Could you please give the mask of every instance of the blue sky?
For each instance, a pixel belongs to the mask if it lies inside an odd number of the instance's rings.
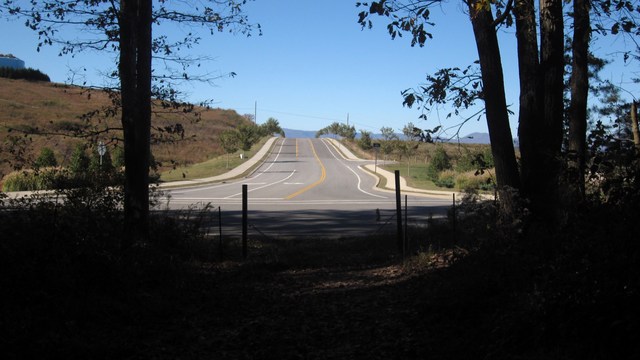
[[[459,2],[449,2],[432,11],[434,23],[433,38],[425,47],[411,47],[408,36],[391,40],[385,29],[385,19],[375,19],[373,30],[361,29],[357,21],[359,9],[355,7],[355,1],[339,0],[257,0],[247,4],[245,11],[252,22],[261,24],[263,35],[248,37],[225,33],[203,34],[203,41],[192,50],[192,55],[202,55],[213,58],[198,71],[215,74],[236,73],[235,77],[218,79],[214,85],[199,83],[184,84],[182,88],[191,102],[213,99],[213,106],[253,114],[256,102],[258,124],[273,116],[282,127],[303,130],[317,130],[335,121],[348,122],[357,128],[377,133],[383,125],[400,131],[409,121],[422,128],[454,125],[476,111],[463,112],[459,118],[445,119],[449,109],[443,108],[431,110],[426,122],[419,119],[420,111],[403,107],[400,91],[420,84],[426,75],[442,67],[464,67],[478,58],[470,23]],[[37,35],[18,21],[0,20],[0,33],[8,34],[0,44],[0,53],[11,53],[24,60],[27,66],[46,72],[55,82],[69,82],[73,70],[87,68],[87,73],[75,75],[76,84],[84,76],[90,85],[100,85],[104,81],[101,74],[109,71],[114,65],[112,56],[95,53],[78,54],[74,58],[57,56],[58,48],[46,47],[36,53]],[[517,112],[518,80],[512,29],[500,34],[508,101]],[[484,119],[467,123],[460,133],[486,132],[486,125]],[[621,80],[631,76],[629,68],[622,68],[621,73],[611,73],[611,77]],[[512,133],[516,135],[518,126],[513,116]],[[170,31],[189,31],[193,29],[172,29]],[[454,128],[447,133],[454,135]]]

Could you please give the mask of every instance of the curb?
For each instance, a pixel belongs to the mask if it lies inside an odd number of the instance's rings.
[[[265,156],[272,147],[277,137],[272,137],[266,141],[262,148],[253,156],[237,167],[232,169],[226,173],[212,177],[190,180],[168,182],[159,184],[159,188],[167,188],[178,187],[195,186],[220,182],[241,177],[246,176],[250,176],[255,170],[255,169],[251,171],[245,176],[245,173],[252,169],[255,165],[264,161]]]

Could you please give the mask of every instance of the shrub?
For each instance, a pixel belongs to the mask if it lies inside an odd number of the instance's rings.
[[[434,180],[434,184],[439,187],[452,188],[455,186],[455,182],[456,174],[454,171],[450,170],[446,170],[446,171],[441,172],[436,180]]]
[[[77,176],[86,174],[88,170],[89,166],[89,158],[85,152],[85,148],[83,144],[77,144],[71,156],[70,164],[69,165],[69,169],[73,175]]]
[[[371,132],[364,130],[360,130],[361,136],[358,142],[359,147],[364,150],[369,150],[373,147],[372,142],[371,136]]]
[[[58,164],[54,154],[53,150],[47,147],[41,149],[40,154],[36,160],[34,164],[34,168],[56,167]]]
[[[473,153],[466,149],[465,153],[460,156],[457,161],[455,167],[456,171],[461,172],[465,172],[475,170],[478,168],[474,165],[474,160],[477,153]]]
[[[117,169],[123,168],[125,164],[124,155],[124,151],[123,147],[119,146],[117,146],[113,148],[112,156],[111,154],[113,166]]]
[[[494,167],[493,158],[490,147],[486,147],[481,150],[474,152],[468,151],[459,158],[455,168],[459,172],[465,172],[478,170],[482,170]]]
[[[494,183],[488,172],[484,172],[478,175],[476,171],[469,171],[457,174],[455,182],[457,188],[465,190],[473,189],[474,190],[489,190],[493,189]]]
[[[435,182],[439,180],[439,173],[445,170],[451,169],[451,163],[450,158],[442,146],[437,146],[435,150],[434,154],[427,168],[427,175],[431,180]]]
[[[2,190],[6,192],[13,191],[25,191],[48,190],[65,187],[68,181],[67,180],[68,175],[67,172],[59,168],[44,168],[37,170],[28,170],[16,171],[9,174],[4,178]]]

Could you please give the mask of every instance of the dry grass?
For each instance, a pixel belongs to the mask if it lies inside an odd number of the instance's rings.
[[[0,177],[9,173],[12,169],[12,155],[7,152],[7,141],[11,135],[27,140],[26,157],[34,160],[42,147],[48,147],[54,150],[59,164],[64,166],[70,158],[75,145],[88,140],[68,136],[52,135],[69,129],[93,126],[99,129],[120,127],[119,118],[99,115],[88,121],[82,119],[82,115],[110,105],[110,99],[105,92],[60,84],[0,78],[0,143],[3,149],[0,159]],[[197,108],[200,115],[197,119],[193,114],[173,113],[169,114],[156,112],[152,120],[152,126],[162,128],[180,123],[185,129],[184,138],[174,137],[174,141],[154,143],[152,149],[155,159],[162,164],[161,169],[167,170],[177,165],[186,165],[202,162],[222,154],[222,150],[217,143],[218,134],[224,130],[235,127],[246,120],[233,110]],[[120,131],[113,131],[91,141],[102,140],[115,146],[121,146],[117,140],[122,137]],[[42,135],[25,135],[36,132]]]

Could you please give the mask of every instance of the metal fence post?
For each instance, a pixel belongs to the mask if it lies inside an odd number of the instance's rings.
[[[403,245],[404,241],[403,237],[402,216],[401,198],[400,181],[400,171],[395,169],[395,181],[396,203],[396,207],[397,229],[397,243],[398,249],[401,253],[403,250]]]
[[[455,193],[453,193],[453,205],[452,210],[453,216],[452,214],[453,236],[453,240],[454,244],[457,243],[457,221],[456,204],[456,200]]]
[[[218,217],[219,237],[219,249],[220,261],[224,260],[223,259],[223,246],[222,227],[222,223],[221,208],[219,205],[218,210]]]
[[[248,195],[248,185],[243,183],[242,188],[242,253],[243,259],[247,259],[247,224],[248,218],[247,213],[248,201],[247,202]]]

